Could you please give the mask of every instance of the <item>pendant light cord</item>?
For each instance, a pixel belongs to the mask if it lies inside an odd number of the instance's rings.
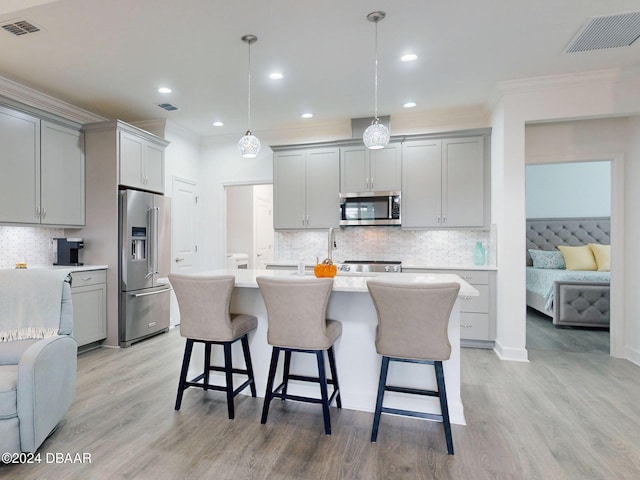
[[[252,131],[251,130],[250,126],[251,124],[251,45],[251,41],[248,42],[248,132]]]
[[[377,18],[374,23],[375,23],[375,43],[374,41],[375,49],[374,76],[374,121],[378,119],[378,93],[377,95],[378,87],[378,22]]]

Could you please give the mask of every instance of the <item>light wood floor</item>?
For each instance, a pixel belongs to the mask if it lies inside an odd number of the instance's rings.
[[[15,479],[283,479],[518,479],[640,479],[640,367],[600,352],[530,350],[531,363],[501,362],[491,350],[462,349],[462,394],[468,426],[452,426],[456,454],[448,457],[440,423],[383,415],[377,444],[369,443],[372,414],[331,408],[333,435],[324,436],[320,408],[316,405],[274,401],[267,425],[259,425],[262,400],[240,395],[236,402],[236,420],[228,421],[223,393],[187,390],[180,412],[172,410],[184,342],[176,329],[127,349],[100,349],[80,355],[76,401],[55,434],[44,443],[39,453],[91,453],[92,464],[52,464],[0,466],[0,478]]]

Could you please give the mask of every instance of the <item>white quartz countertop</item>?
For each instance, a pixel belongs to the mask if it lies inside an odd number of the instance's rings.
[[[26,267],[29,269],[44,269],[67,270],[70,272],[77,272],[84,271],[97,270],[108,269],[108,265],[93,265],[73,266],[51,265],[34,265]]]
[[[477,265],[473,264],[465,265],[444,265],[422,264],[411,264],[402,262],[402,268],[410,270],[413,269],[449,270],[479,270],[483,271],[492,270],[497,270],[496,265]],[[289,267],[296,268],[298,262],[293,260],[278,260],[276,261],[269,261],[265,262],[266,265],[280,267]],[[305,262],[305,267],[313,267],[316,263],[311,263]],[[336,260],[336,264],[340,265],[342,263]]]
[[[409,273],[377,273],[357,274],[344,272],[337,275],[334,279],[333,291],[340,292],[368,293],[366,282],[372,278],[376,278],[401,283],[432,283],[455,282],[460,283],[459,297],[472,297],[479,296],[479,291],[455,274]],[[296,271],[282,270],[250,269],[221,269],[196,273],[193,275],[234,275],[236,279],[236,287],[258,288],[256,277],[260,276],[273,277],[303,278],[313,276],[313,274],[299,276]]]

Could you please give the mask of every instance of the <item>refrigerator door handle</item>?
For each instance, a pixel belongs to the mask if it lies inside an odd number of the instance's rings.
[[[134,297],[135,298],[147,296],[160,294],[171,291],[171,288],[166,288],[166,289],[149,292],[134,294],[130,294],[130,297]]]
[[[153,222],[152,226],[153,238],[153,256],[152,273],[156,276],[159,272],[159,208],[155,206],[152,210],[152,216]]]
[[[149,278],[150,276],[158,274],[158,260],[159,238],[158,226],[159,208],[157,207],[153,207],[148,210],[149,240],[149,251],[147,257],[147,274],[145,278]]]

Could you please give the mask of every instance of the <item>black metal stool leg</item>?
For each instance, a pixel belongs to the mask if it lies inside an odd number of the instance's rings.
[[[211,352],[212,344],[208,342],[205,342],[204,368],[203,372],[204,376],[203,377],[204,387],[203,387],[205,391],[208,390],[211,366]]]
[[[378,433],[379,423],[381,415],[383,401],[388,371],[389,361],[389,357],[383,355],[379,381],[378,391],[373,425],[371,438],[371,442],[376,442]]]
[[[336,400],[336,404],[337,408],[341,408],[341,397],[339,387],[338,377],[334,353],[333,344],[327,351],[332,378],[335,391],[337,391]]]
[[[233,371],[231,349],[231,342],[224,342],[224,360],[225,364],[224,368],[225,372],[226,388],[226,392],[228,412],[229,419],[234,419],[234,397],[233,393],[234,389],[233,380]]]
[[[449,416],[444,374],[443,369],[442,361],[434,361],[434,367],[436,372],[436,376],[438,391],[438,395],[440,402],[442,413],[444,429],[448,453],[449,455],[453,455],[454,451],[451,428]]]
[[[267,384],[264,399],[262,415],[261,420],[261,424],[265,424],[267,420],[268,412],[271,401],[273,397],[273,385],[280,351],[280,347],[273,347],[271,360]]]
[[[284,354],[284,358],[283,379],[282,378],[283,387],[282,392],[283,396],[282,401],[285,401],[287,393],[288,388],[288,384],[290,372],[290,367],[292,352],[289,350],[285,350]]]
[[[327,383],[325,367],[324,353],[323,349],[316,352],[319,375],[319,379],[322,401],[323,412],[325,431],[326,436],[331,434],[331,429],[329,407],[328,395],[327,390]]]
[[[175,406],[175,410],[180,410],[182,400],[184,391],[187,387],[185,386],[190,360],[191,355],[193,347],[193,340],[187,339],[185,344],[185,348],[183,358],[176,401]]]
[[[248,336],[246,333],[241,339],[241,341],[247,372],[248,377],[251,382],[250,386],[252,397],[256,397],[257,395],[254,375],[248,341]]]

